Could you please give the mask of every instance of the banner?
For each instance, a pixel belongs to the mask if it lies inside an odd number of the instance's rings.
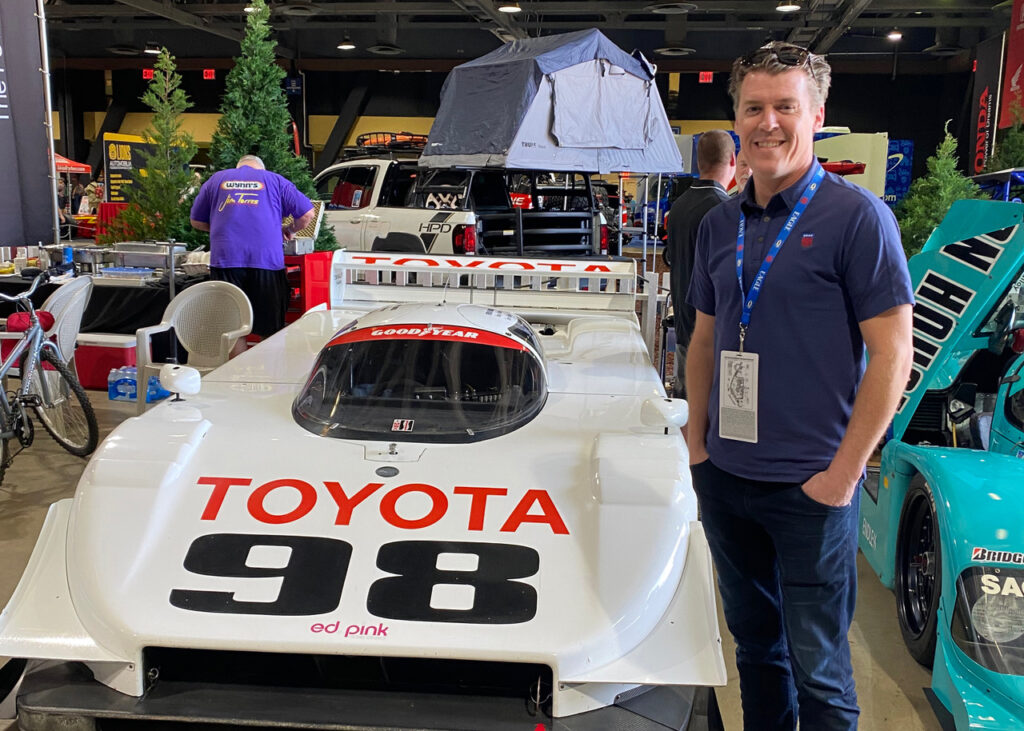
[[[153,145],[143,142],[143,137],[113,133],[105,133],[103,138],[104,150],[104,166],[106,186],[104,199],[109,202],[127,203],[129,190],[136,180],[146,175],[144,154],[153,154]]]
[[[1024,103],[1022,96],[1022,71],[1024,71],[1024,0],[1014,0],[1007,41],[1007,52],[1005,69],[1002,78],[1002,99],[999,114],[999,128],[1002,129],[1010,126],[1013,122],[1013,115],[1011,109],[1014,103],[1019,104]]]
[[[971,153],[968,159],[967,170],[969,175],[980,174],[993,151],[996,130],[995,112],[999,108],[1000,82],[1005,37],[1001,35],[977,44],[972,92],[971,131]],[[1000,121],[1007,119],[1006,115],[1000,114]]]
[[[914,140],[889,139],[888,144],[888,153],[884,201],[890,208],[894,208],[908,193],[912,180]]]
[[[48,111],[45,107],[44,84],[39,22],[36,17],[37,7],[35,0],[1,0],[0,5],[0,170],[4,171],[0,179],[0,241],[5,245],[34,245],[38,242],[51,243],[54,235],[53,184],[50,178],[49,141],[47,133]]]

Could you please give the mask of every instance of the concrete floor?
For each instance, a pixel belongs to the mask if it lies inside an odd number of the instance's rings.
[[[893,594],[881,586],[862,557],[859,562],[860,584],[858,607],[850,637],[858,691],[862,712],[860,728],[866,731],[897,729],[903,731],[939,731],[940,727],[924,695],[931,675],[914,662],[905,650],[898,628]],[[50,503],[73,494],[85,461],[71,456],[61,449],[39,427],[34,445],[15,459],[0,487],[0,589],[0,606],[6,604],[25,566]],[[720,616],[729,678],[729,685],[717,692],[727,730],[736,731],[742,728],[738,683],[734,660],[734,645]],[[135,413],[135,403],[110,402],[104,392],[90,391],[90,398],[96,410],[103,436],[119,423]],[[16,726],[0,721],[0,731],[14,731]]]

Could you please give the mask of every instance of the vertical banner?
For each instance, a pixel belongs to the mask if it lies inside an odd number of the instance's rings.
[[[912,179],[914,140],[889,139],[884,201],[891,208],[895,208],[902,199],[907,195]]]
[[[1002,99],[999,114],[999,128],[1003,129],[1013,124],[1013,118],[1011,107],[1015,104],[1024,104],[1022,97],[1022,85],[1024,81],[1021,74],[1024,69],[1024,0],[1014,0],[1007,40],[1007,50],[1005,70],[1002,77]]]
[[[4,245],[33,245],[40,241],[51,242],[53,238],[53,184],[50,179],[49,141],[47,132],[48,114],[45,101],[39,21],[36,17],[36,0],[1,0],[0,5],[0,171],[0,202],[0,242]]]
[[[104,166],[106,185],[105,201],[123,203],[128,202],[129,190],[139,178],[147,176],[144,154],[152,155],[154,151],[153,146],[147,143],[139,136],[114,133],[105,133],[103,137],[104,153]]]
[[[1007,99],[1005,94],[1000,95],[1000,83],[1005,36],[1001,35],[980,43],[976,48],[975,65],[972,90],[971,133],[972,145],[967,167],[969,175],[980,174],[993,151],[996,133],[996,123],[995,114],[999,106],[999,98]],[[1012,114],[1004,113],[1000,115],[1000,122],[1009,119],[1008,124],[1012,124]]]

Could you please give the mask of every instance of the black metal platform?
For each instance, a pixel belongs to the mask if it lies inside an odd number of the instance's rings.
[[[97,683],[82,665],[66,664],[31,673],[24,679],[18,698],[20,731],[95,731],[132,728],[154,730],[216,727],[221,729],[268,728],[313,729],[320,731],[484,731],[662,731],[666,730],[715,731],[722,728],[713,689],[663,686],[624,698],[620,704],[559,720],[531,712],[523,699],[401,692],[218,685],[161,680],[142,699],[124,695]]]

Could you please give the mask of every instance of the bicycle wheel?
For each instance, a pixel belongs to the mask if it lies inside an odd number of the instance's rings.
[[[10,447],[9,443],[11,438],[0,438],[0,465],[0,484],[2,484],[9,463],[11,458],[10,451]]]
[[[60,446],[75,456],[87,456],[97,447],[99,432],[95,413],[85,391],[69,368],[49,349],[40,350],[40,360],[33,375],[29,393],[38,396],[40,403],[33,406],[34,412],[46,430]]]

